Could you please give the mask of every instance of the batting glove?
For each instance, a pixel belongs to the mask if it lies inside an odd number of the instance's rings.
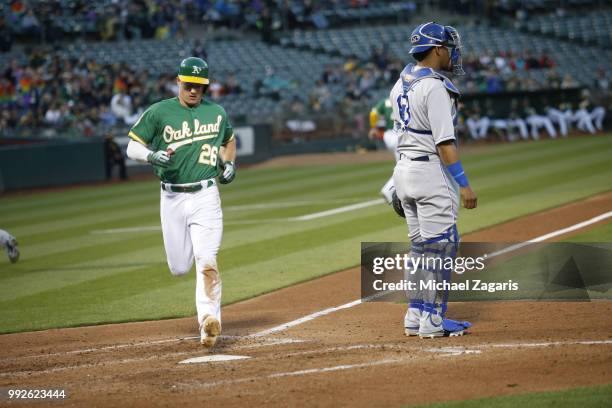
[[[230,161],[227,161],[223,163],[223,172],[221,176],[219,178],[219,182],[222,184],[227,184],[231,183],[234,179],[236,174],[236,170],[234,162]]]
[[[155,152],[150,153],[147,157],[147,161],[152,164],[155,165],[162,167],[168,167],[170,164],[170,156],[166,153],[168,152],[160,150]]]

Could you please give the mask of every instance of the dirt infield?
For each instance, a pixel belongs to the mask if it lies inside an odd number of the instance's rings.
[[[81,406],[175,406],[200,402],[214,406],[303,406],[394,406],[569,388],[612,382],[612,302],[471,302],[450,304],[450,314],[453,318],[469,320],[475,325],[470,335],[459,338],[424,340],[404,337],[402,323],[405,306],[387,303],[363,303],[325,314],[286,329],[278,326],[304,316],[359,299],[359,269],[354,268],[223,308],[224,334],[214,354],[250,356],[246,360],[193,364],[177,364],[183,360],[206,355],[197,340],[197,326],[194,318],[42,331],[0,336],[0,387],[23,388],[66,388],[69,398],[57,404]],[[515,220],[465,236],[465,240],[525,240],[590,218],[612,208],[612,192],[593,198]],[[14,405],[41,405],[39,401],[22,401]]]

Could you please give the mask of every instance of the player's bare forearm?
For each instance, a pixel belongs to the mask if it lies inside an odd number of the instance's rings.
[[[221,151],[221,155],[224,162],[229,161],[234,162],[236,158],[236,139],[234,138],[224,146],[223,147]]]
[[[437,145],[437,149],[440,157],[443,163],[460,186],[461,201],[466,209],[473,209],[477,207],[477,196],[468,183],[467,178],[463,171],[459,158],[459,154],[453,140],[443,142]]]
[[[459,154],[457,150],[453,140],[448,140],[450,141],[445,141],[437,145],[437,149],[440,157],[444,165],[448,166],[459,161]]]

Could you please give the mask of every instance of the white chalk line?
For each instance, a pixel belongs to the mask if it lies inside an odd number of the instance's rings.
[[[512,245],[503,249],[486,255],[489,258],[497,256],[507,253],[512,252],[529,245],[535,243],[543,242],[552,238],[572,232],[602,221],[608,218],[612,217],[612,210],[585,221],[573,225],[535,238],[528,241]]]
[[[148,347],[161,344],[181,342],[188,340],[199,340],[200,336],[189,336],[180,338],[166,339],[133,343],[118,344],[95,348],[80,349],[53,353],[37,354],[8,358],[0,359],[0,362],[6,362],[26,359],[61,356],[111,351],[127,348],[138,347]],[[290,338],[279,339],[275,338],[267,338],[263,337],[256,340],[264,342],[251,344],[237,345],[233,348],[238,349],[264,347],[269,346],[307,342],[305,340]],[[235,339],[239,341],[244,339],[249,340],[253,339],[253,335],[241,336],[221,335],[219,340],[228,339]]]
[[[100,365],[122,364],[155,360],[159,361],[162,358],[166,358],[196,354],[196,350],[165,353],[161,356],[157,355],[149,356],[110,360],[97,363],[85,363],[51,368],[43,370],[23,370],[0,373],[0,377],[19,376],[35,374],[46,374],[76,369],[96,367]],[[199,340],[200,336],[177,339],[165,340],[154,342],[144,342],[135,344],[131,344],[112,346],[96,349],[87,349],[39,355],[35,355],[5,359],[1,360],[5,362],[29,358],[40,358],[50,356],[58,356],[72,354],[78,354],[99,351],[105,351],[133,346],[153,345],[158,344],[191,339],[195,339]],[[287,338],[285,339],[266,339],[266,343],[235,345],[228,347],[228,351],[243,349],[249,349],[280,345],[302,343],[308,342],[305,340]],[[221,338],[237,338],[239,339],[252,338],[247,336],[220,336]],[[202,348],[199,352],[203,352]]]
[[[309,200],[297,201],[275,202],[269,202],[254,204],[227,206],[222,207],[224,211],[242,211],[259,210],[276,209],[296,207],[312,205],[320,205],[339,204],[354,203],[356,199],[333,199],[329,200]]]
[[[367,201],[336,208],[334,209],[318,212],[301,216],[295,217],[290,218],[289,220],[294,221],[306,221],[329,216],[364,208],[384,203],[386,201],[382,198],[378,198],[376,199]]]
[[[243,336],[246,338],[260,337],[282,331],[332,313],[341,310],[350,308],[362,303],[362,298],[339,306],[328,308],[308,315],[284,324],[270,328],[248,336]],[[525,243],[518,244],[493,253],[488,255],[489,258],[513,251],[531,243],[536,243],[576,230],[612,217],[612,211],[610,211],[585,221],[535,238]],[[198,336],[175,339],[167,339],[156,341],[114,345],[105,347],[76,350],[64,352],[26,356],[9,359],[4,359],[1,361],[7,361],[19,359],[33,358],[75,354],[102,351],[114,350],[122,348],[147,346],[193,339],[198,339]],[[374,201],[380,203],[382,199],[365,202],[370,203]]]
[[[356,305],[361,303],[362,299],[360,299],[338,306],[325,309],[305,316],[287,323],[264,330],[256,333],[251,336],[256,337],[260,337],[268,335],[285,330],[292,327],[296,326],[315,319],[319,317],[327,315],[339,310],[350,308]]]
[[[529,343],[487,344],[474,345],[467,347],[449,347],[431,348],[403,347],[396,344],[365,344],[307,351],[287,354],[281,357],[285,357],[312,354],[318,354],[341,351],[347,351],[359,349],[402,349],[408,351],[424,351],[436,354],[440,357],[451,357],[463,355],[476,355],[481,354],[481,349],[491,349],[496,348],[517,349],[525,347],[537,348],[564,345],[607,345],[612,344],[612,340],[584,340],[582,341],[569,341]],[[276,373],[228,380],[223,380],[201,383],[180,383],[173,387],[210,388],[222,385],[230,385],[269,379],[315,374],[359,368],[401,363],[407,361],[414,361],[414,357],[409,359],[404,358],[386,359],[365,363],[342,365]],[[274,357],[275,361],[280,357]]]
[[[303,351],[287,353],[274,358],[283,358],[317,354],[334,353],[348,351],[368,349],[416,351],[424,351],[434,353],[440,353],[456,355],[463,354],[478,354],[481,350],[505,348],[509,349],[528,348],[542,348],[554,346],[583,345],[612,345],[612,340],[574,340],[550,342],[541,342],[525,343],[521,342],[511,343],[487,343],[464,346],[440,347],[429,347],[423,348],[422,344],[427,344],[431,341],[427,339],[420,341],[420,346],[414,346],[407,343],[358,344],[347,346],[338,346],[321,349]]]
[[[369,367],[397,363],[404,361],[403,359],[387,359],[366,363],[343,365],[339,365],[330,367],[316,368],[303,370],[284,372],[279,372],[263,376],[256,376],[230,380],[223,380],[204,383],[179,383],[173,387],[201,388],[209,388],[221,385],[231,385],[265,379],[272,379],[285,377],[309,375],[310,374],[322,373],[352,369],[356,368]]]
[[[436,354],[442,357],[448,357],[475,354],[481,354],[481,350],[496,349],[546,348],[556,346],[583,345],[612,345],[612,340],[571,340],[567,341],[522,343],[508,343],[478,344],[466,346],[440,347],[431,347],[411,346],[403,343],[359,344],[347,346],[338,346],[321,349],[302,351],[264,357],[254,357],[256,361],[269,360],[276,360],[284,358],[308,355],[314,355],[366,349],[375,350],[384,350],[423,351]],[[55,367],[43,370],[23,370],[0,373],[0,377],[29,376],[36,374],[47,374],[76,369],[95,368],[101,365],[122,364],[154,360],[158,361],[163,358],[175,357],[194,354],[194,350],[169,353],[165,353],[162,358],[158,355],[112,360],[96,363],[86,363],[67,366]],[[305,341],[293,339],[271,339],[270,344],[259,344],[254,347],[263,347],[269,345],[299,343]],[[257,377],[245,379],[229,380],[231,383],[249,381],[265,378],[272,378],[286,376],[274,374],[266,377]],[[327,369],[300,370],[297,375],[304,375],[318,372],[335,371]],[[230,347],[228,351],[244,348],[250,348],[249,345],[240,345],[236,347]],[[349,366],[338,366],[344,369],[360,367],[364,365],[357,364]],[[210,386],[226,384],[226,382],[221,382]],[[301,371],[309,371],[305,373]]]
[[[300,216],[294,217],[260,219],[254,220],[233,220],[225,221],[223,225],[237,225],[264,224],[272,222],[305,221],[316,219],[364,208],[383,203],[385,203],[384,199],[378,197],[378,199],[366,201],[332,209]],[[346,200],[333,200],[329,201],[311,201],[284,203],[259,204],[229,207],[225,210],[245,211],[255,209],[262,209],[285,208],[305,205],[322,204],[328,204],[331,202],[346,202]],[[132,227],[96,230],[90,231],[90,234],[107,234],[130,233],[153,232],[161,231],[161,226],[143,226],[139,227]]]
[[[588,226],[606,219],[612,216],[612,211],[610,211],[590,219],[556,231],[534,238],[527,242],[514,245],[487,255],[488,260],[502,254],[514,251],[532,243],[537,243]],[[358,299],[339,306],[328,308],[308,315],[281,325],[273,327],[257,333],[252,336],[263,336],[281,331],[313,320],[319,317],[327,315],[337,311],[350,308],[362,303],[362,299]]]

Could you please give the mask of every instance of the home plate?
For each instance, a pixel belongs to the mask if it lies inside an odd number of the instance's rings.
[[[179,364],[188,364],[201,363],[216,362],[236,360],[247,359],[252,358],[248,356],[231,355],[219,354],[213,354],[215,355],[210,355],[192,358],[184,360],[179,362]]]

